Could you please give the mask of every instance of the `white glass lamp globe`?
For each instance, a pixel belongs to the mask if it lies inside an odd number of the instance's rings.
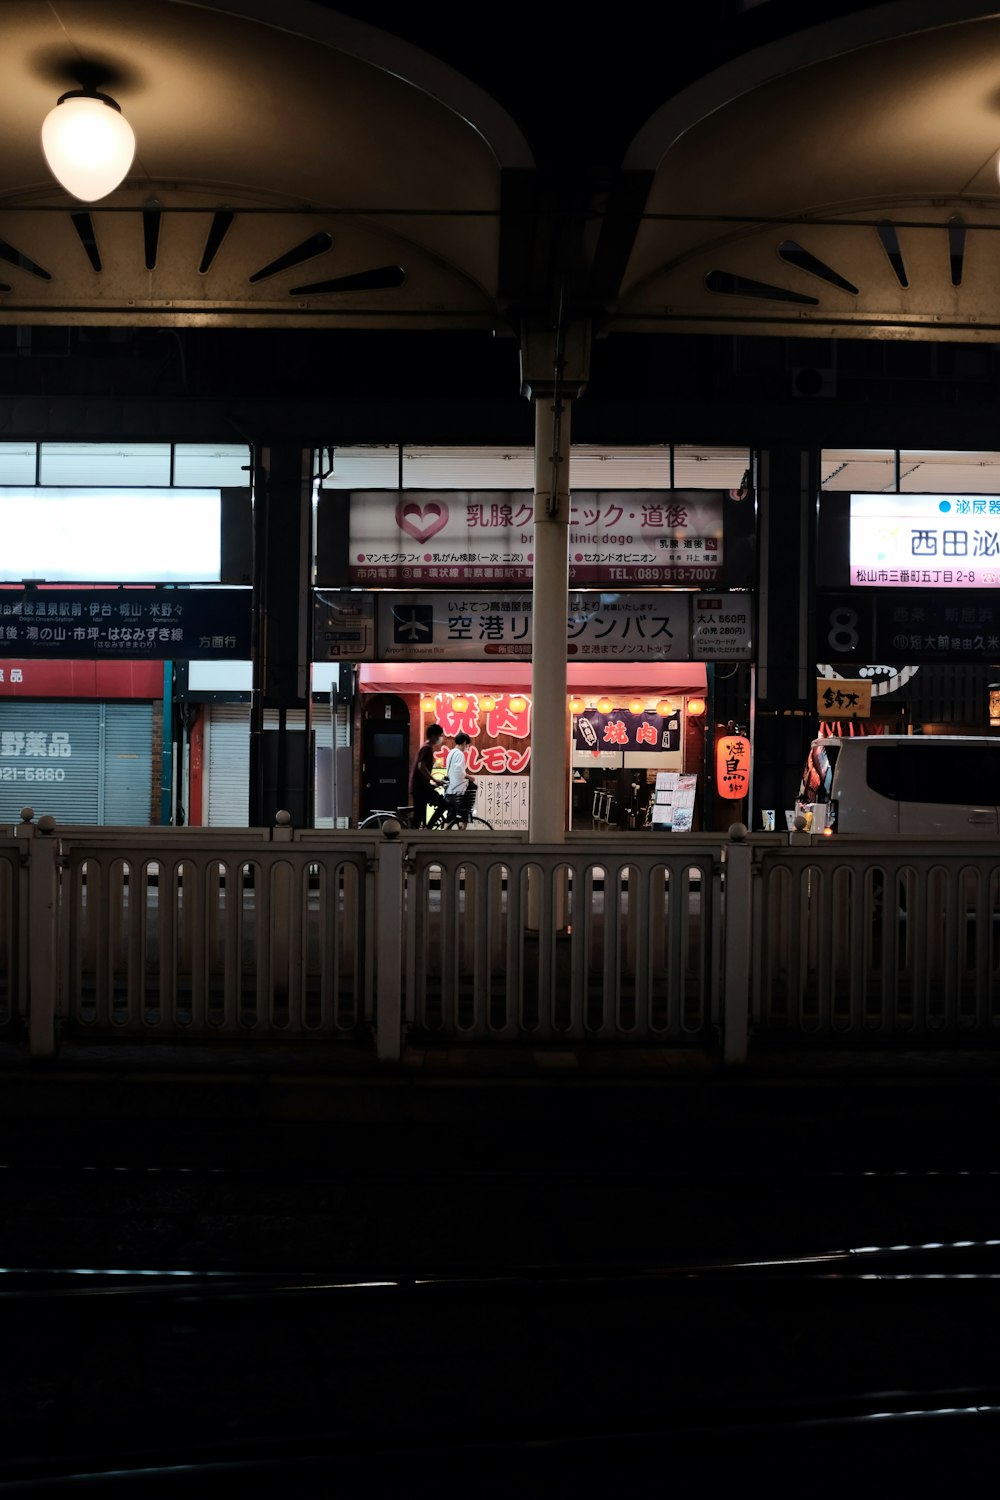
[[[42,128],[43,151],[52,174],[71,195],[84,202],[94,202],[106,196],[118,186],[129,170],[135,153],[135,135],[116,102],[108,96],[94,93],[72,92],[63,96],[44,120]]]

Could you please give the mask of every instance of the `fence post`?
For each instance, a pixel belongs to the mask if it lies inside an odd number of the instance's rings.
[[[293,947],[300,949],[302,938],[301,926],[292,931],[292,915],[294,908],[289,885],[292,875],[288,866],[281,868],[276,861],[267,874],[268,890],[266,909],[270,912],[271,926],[267,939],[269,957],[270,989],[268,1000],[272,1022],[276,1004],[291,1005],[294,987],[292,981],[292,957]],[[272,843],[292,843],[294,833],[290,812],[278,809],[270,835]],[[255,900],[260,901],[262,893],[258,892]]]
[[[729,829],[729,843],[725,850],[725,874],[723,894],[723,1060],[726,1065],[743,1063],[747,1059],[750,1009],[750,962],[752,932],[751,889],[752,850],[747,842],[748,830],[745,824],[735,823]]]
[[[52,837],[56,821],[49,815],[41,817],[34,828],[31,823],[32,811],[24,808],[18,835],[32,838],[27,850],[28,864],[28,1038],[30,1055],[38,1057],[54,1056],[56,1049],[56,1020],[59,954],[58,912],[56,887],[58,841]]]
[[[403,846],[400,840],[401,826],[397,819],[388,819],[383,823],[375,879],[375,1032],[377,1061],[396,1062],[401,1058],[403,1011]]]

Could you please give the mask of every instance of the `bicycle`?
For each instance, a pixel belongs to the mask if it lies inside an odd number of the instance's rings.
[[[387,820],[392,819],[398,821],[403,829],[413,829],[413,807],[409,806],[395,809],[373,809],[358,825],[359,830],[372,829],[381,829]],[[447,808],[444,820],[439,828],[431,831],[451,831],[462,828],[462,817],[455,809]],[[465,819],[467,829],[479,831],[493,831],[493,825],[487,820],[470,813]]]

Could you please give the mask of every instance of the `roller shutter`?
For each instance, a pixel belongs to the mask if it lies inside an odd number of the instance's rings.
[[[234,705],[213,705],[206,712],[206,732],[205,755],[207,791],[204,820],[207,826],[232,827],[246,827],[248,823],[249,793],[249,733],[250,713],[249,704]]]
[[[152,710],[151,704],[53,703],[12,701],[0,702],[0,822],[18,822],[21,807],[31,806],[37,815],[50,814],[63,824],[101,825],[106,823],[147,825],[151,822]]]
[[[249,704],[233,705],[210,705],[206,711],[206,735],[205,754],[207,790],[205,820],[207,826],[247,827],[249,803],[250,715]],[[329,704],[316,703],[313,710],[314,743],[317,748],[330,746],[333,739]],[[350,721],[347,707],[338,707],[337,745],[348,743]],[[285,719],[289,732],[301,731],[304,727],[304,712],[291,710]],[[264,729],[278,729],[277,710],[267,709],[264,715]],[[317,826],[331,826],[332,819],[317,820]]]
[[[103,763],[103,823],[109,825],[149,825],[151,820],[152,760],[152,731],[153,709],[150,703],[110,703],[103,706],[105,719]]]

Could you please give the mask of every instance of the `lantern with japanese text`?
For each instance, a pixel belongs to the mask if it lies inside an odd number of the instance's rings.
[[[735,800],[744,798],[748,793],[750,770],[750,749],[749,740],[745,735],[727,734],[719,737],[716,743],[716,784],[719,795],[725,799]]]

